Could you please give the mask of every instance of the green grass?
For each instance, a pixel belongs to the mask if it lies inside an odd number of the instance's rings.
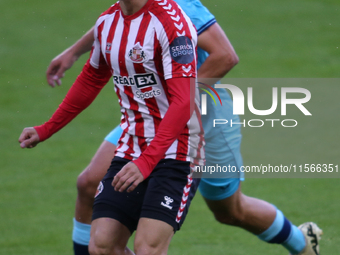
[[[75,184],[77,176],[90,160],[103,138],[118,122],[120,117],[111,81],[94,103],[64,129],[32,150],[21,150],[17,141],[22,129],[27,126],[39,125],[48,119],[59,104],[79,72],[87,57],[81,58],[67,74],[61,87],[50,89],[45,80],[45,71],[51,59],[71,44],[92,26],[98,15],[114,2],[101,1],[12,1],[0,0],[1,19],[0,30],[0,80],[1,84],[0,103],[0,138],[2,143],[0,156],[0,254],[13,255],[35,255],[72,254],[71,232],[76,190]],[[228,75],[233,78],[339,78],[340,62],[340,3],[334,0],[238,1],[211,0],[202,2],[213,12],[234,46],[240,58],[240,62]],[[292,117],[299,119],[299,125],[296,129],[271,128],[255,129],[243,128],[242,152],[245,165],[267,164],[339,163],[338,128],[338,79],[329,82],[322,81],[305,87],[311,90],[312,99],[307,108],[313,113],[312,117],[305,117],[294,111]],[[317,222],[325,232],[321,245],[322,254],[340,254],[339,178],[248,178],[243,185],[244,194],[265,199],[279,207],[295,225],[310,220]],[[182,230],[176,234],[171,244],[169,254],[181,255],[230,254],[237,255],[288,254],[282,247],[262,243],[254,236],[242,230],[218,224],[204,203],[201,196],[197,194]],[[267,92],[264,88],[256,95],[259,101],[253,104],[266,107]],[[245,118],[255,118],[247,113]]]

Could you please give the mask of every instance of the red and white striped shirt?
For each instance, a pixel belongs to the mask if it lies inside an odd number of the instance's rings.
[[[146,178],[161,158],[169,158],[201,164],[204,158],[203,143],[203,130],[201,124],[195,83],[191,77],[196,77],[196,51],[197,33],[192,23],[185,13],[178,7],[177,3],[171,0],[149,0],[141,10],[130,16],[124,15],[118,2],[112,6],[100,16],[96,23],[95,30],[95,40],[90,59],[75,83],[73,87],[79,83],[87,87],[89,92],[79,87],[77,91],[90,98],[84,99],[86,107],[91,102],[112,74],[122,113],[121,126],[124,130],[118,145],[116,156],[133,160]],[[47,130],[48,121],[44,128],[36,127],[40,138],[47,136],[42,130]],[[68,108],[75,100],[66,97],[62,105],[66,103]],[[183,101],[188,102],[191,96],[191,102],[184,108]],[[72,93],[72,87],[68,95]]]

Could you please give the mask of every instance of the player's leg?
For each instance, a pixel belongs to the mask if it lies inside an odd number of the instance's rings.
[[[111,163],[116,147],[115,145],[120,137],[122,131],[120,127],[118,126],[107,136],[95,154],[90,163],[80,175],[77,180],[77,186],[78,192],[76,201],[73,231],[73,236],[72,234],[74,251],[75,255],[86,255],[87,253],[90,237],[92,210],[93,203],[96,190],[100,181],[104,176]]]
[[[229,225],[240,227],[256,235],[261,234],[264,230],[268,229],[274,220],[276,215],[276,210],[274,206],[265,201],[259,199],[246,196],[241,192],[241,183],[235,193],[228,197],[224,199],[218,200],[212,200],[205,198],[205,200],[209,208],[214,214],[215,218],[220,222]],[[228,188],[225,190],[229,190]]]
[[[190,163],[174,160],[162,160],[156,167],[148,178],[148,186],[143,203],[141,214],[136,233],[134,250],[137,255],[166,255],[172,237],[175,231],[179,230],[185,219],[190,205],[198,186],[200,180],[191,178]]]
[[[134,250],[136,255],[166,255],[168,250],[169,245],[172,237],[174,233],[174,230],[172,226],[162,221],[148,218],[141,218],[138,225],[135,238],[134,245]]]
[[[105,140],[102,143],[96,152],[90,163],[82,173],[78,176],[77,183],[77,189],[78,191],[76,203],[75,218],[78,221],[84,223],[91,224],[92,210],[93,203],[95,194],[100,181],[101,181],[110,165],[113,158],[116,146],[113,144]]]
[[[92,208],[97,187],[100,181],[104,176],[106,172],[109,167],[114,154],[115,149],[115,145],[107,141],[103,141],[90,163],[86,168],[79,176],[77,180],[77,186],[78,192],[76,200],[75,214],[73,232],[74,253],[77,255],[83,254],[87,249],[88,243],[90,239],[91,220],[92,214]]]
[[[271,243],[281,244],[293,254],[301,252],[306,246],[305,238],[302,232],[287,219],[280,210],[271,204],[265,201],[247,196],[241,193],[240,179],[234,178],[217,178],[211,179],[207,178],[201,180],[200,190],[207,204],[217,220],[224,224],[240,227],[256,235],[262,240]],[[241,169],[242,161],[240,150],[241,137],[236,136],[230,140],[222,131],[207,139],[206,151],[207,164],[229,165],[233,166],[237,169]],[[226,177],[233,176],[234,173],[226,173]],[[225,143],[222,146],[221,142]]]
[[[280,244],[288,250],[290,254],[313,255],[319,255],[319,240],[321,239],[322,231],[315,223],[310,222],[303,224],[298,228],[294,225],[284,216],[282,212],[267,202],[259,199],[245,196],[239,189],[234,195],[225,199],[213,201],[213,200],[205,199],[210,209],[214,214],[217,220],[222,223],[229,225],[240,227],[256,235],[262,240],[266,242]]]
[[[98,187],[93,207],[91,234],[89,249],[91,255],[108,255],[133,254],[126,246],[128,240],[132,233],[136,230],[144,198],[147,185],[147,180],[139,184],[134,191],[128,193],[115,191],[111,184],[114,177],[121,169],[121,168],[130,161],[121,158],[115,157],[108,171]]]
[[[233,195],[224,199],[216,200],[205,199],[206,202],[210,209],[214,214],[215,218],[221,223],[234,226],[240,227],[258,236],[262,240],[269,243],[274,243],[282,245],[293,254],[299,254],[306,246],[305,238],[302,232],[287,219],[279,209],[267,202],[259,199],[246,196],[241,192],[239,188]]]
[[[100,218],[93,221],[92,224],[91,234],[92,238],[89,244],[89,253],[92,255],[132,255],[134,254],[131,250],[126,247],[128,241],[131,235],[131,233],[127,227],[118,221],[114,219],[110,218]]]
[[[230,225],[241,227],[258,236],[260,239],[269,243],[277,243],[281,244],[293,254],[297,254],[303,250],[306,246],[305,237],[299,229],[286,219],[282,212],[272,205],[262,200],[246,196],[242,194],[239,186],[239,178],[244,177],[241,175],[237,176],[237,171],[215,176],[218,178],[203,178],[199,188],[209,207],[219,222]],[[238,116],[233,115],[232,108],[232,101],[229,94],[225,90],[217,89],[223,103],[224,104],[215,106],[213,101],[208,96],[207,101],[209,112],[201,117],[205,132],[206,144],[205,148],[206,152],[206,164],[213,166],[230,166],[239,171],[243,163],[240,151],[241,140],[240,125],[230,125],[230,119],[235,123],[240,123]],[[229,124],[213,126],[212,124],[214,119],[224,119],[229,120]]]

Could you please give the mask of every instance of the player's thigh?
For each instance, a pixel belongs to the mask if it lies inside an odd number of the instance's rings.
[[[209,208],[215,215],[215,216],[220,217],[218,216],[224,217],[227,215],[232,214],[233,211],[237,211],[241,210],[241,202],[242,196],[241,189],[241,185],[239,185],[236,191],[231,195],[225,198],[216,200],[216,199],[212,200],[204,197],[205,201]]]
[[[200,179],[193,179],[191,176],[191,171],[190,163],[171,159],[170,159],[160,161],[160,162],[148,178],[148,185],[143,203],[141,214],[141,218],[143,217],[162,221],[172,226],[174,231],[179,230],[184,221],[188,211],[188,209],[196,192]]]
[[[110,142],[104,140],[96,152],[90,163],[86,169],[81,173],[78,179],[84,180],[82,181],[86,183],[86,185],[97,186],[104,176],[109,168],[115,152],[116,146]]]
[[[89,245],[89,250],[96,254],[97,254],[104,250],[109,252],[105,252],[108,254],[116,254],[112,252],[116,249],[117,251],[124,250],[131,235],[131,233],[128,228],[118,221],[114,219],[110,218],[100,218],[93,221],[91,225],[91,237]]]
[[[241,181],[240,178],[227,178],[222,180],[217,178],[212,179],[208,178],[202,178],[199,186],[199,190],[201,194],[206,200],[215,201],[221,201],[234,196],[238,191],[240,186]]]
[[[140,214],[145,194],[147,187],[148,179],[139,184],[136,189],[129,193],[125,192],[120,192],[116,191],[112,185],[112,181],[115,175],[130,161],[128,160],[117,157],[115,157],[112,162],[111,166],[101,181],[96,194],[93,209],[92,221],[101,218],[109,218],[117,220],[129,229],[130,233],[132,233],[136,230],[140,216]]]
[[[143,255],[145,254],[150,255],[154,254],[161,255],[166,255],[171,239],[174,234],[174,230],[172,226],[162,221],[153,219],[145,218],[141,218],[139,221],[134,242],[135,252],[138,255]]]
[[[241,169],[243,162],[240,150],[241,138],[239,131],[235,130],[231,134],[220,128],[216,132],[216,136],[209,137],[207,140],[207,144],[205,148],[206,154],[206,165],[201,169],[203,170],[202,179],[199,188],[200,192],[205,199],[216,201],[223,200],[232,196],[238,190],[241,180],[244,180],[244,176]]]

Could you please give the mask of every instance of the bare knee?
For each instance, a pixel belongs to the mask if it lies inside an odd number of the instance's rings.
[[[160,255],[164,253],[159,254],[159,252],[157,248],[157,245],[153,244],[148,244],[144,242],[140,241],[135,241],[134,250],[136,255]]]
[[[90,255],[118,255],[129,254],[124,250],[128,250],[127,248],[123,249],[115,247],[114,247],[111,249],[109,249],[105,247],[94,246],[92,247],[89,246],[89,251]]]
[[[129,249],[126,246],[125,242],[120,242],[122,243],[117,242],[117,240],[112,240],[112,242],[108,242],[107,239],[98,237],[94,237],[93,239],[92,236],[89,245],[89,251],[90,255],[120,255],[131,254]]]
[[[110,255],[110,250],[104,247],[94,246],[89,245],[89,251],[90,255]]]
[[[134,244],[134,250],[136,255],[166,255],[167,253],[170,242],[174,233],[173,227],[166,223],[161,221],[142,218],[139,222],[136,233]]]
[[[110,253],[110,247],[106,246],[108,245],[102,241],[101,240],[100,238],[95,238],[91,237],[91,239],[89,243],[89,253],[92,255],[109,255]]]
[[[91,255],[123,255],[132,254],[126,246],[129,238],[131,234],[128,228],[118,221],[114,219],[108,218],[99,218],[92,221],[91,232],[91,236],[89,246],[89,251]]]
[[[235,226],[241,226],[245,219],[244,215],[241,209],[239,208],[235,208],[233,209],[229,209],[224,211],[214,212],[215,219],[220,223]]]
[[[97,179],[94,180],[88,172],[90,166],[86,169],[78,176],[77,181],[77,186],[78,194],[88,196],[92,198],[94,197],[95,193],[99,183]]]
[[[244,196],[245,195],[241,194],[240,195],[237,199],[230,199],[228,198],[224,200],[216,201],[209,201],[209,203],[208,204],[215,217],[216,220],[221,223],[224,224],[235,226],[242,226],[246,219],[246,205],[244,200]]]

